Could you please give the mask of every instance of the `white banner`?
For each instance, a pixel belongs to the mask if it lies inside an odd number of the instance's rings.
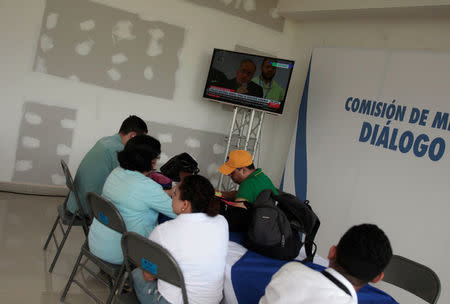
[[[448,217],[450,213],[450,117],[450,53],[390,50],[336,49],[314,49],[300,110],[297,131],[294,135],[283,181],[283,190],[309,200],[322,221],[318,239],[322,255],[350,226],[364,222],[377,223],[390,237],[395,252],[431,266],[440,275],[442,281],[450,282],[450,267],[446,253],[450,252],[449,224]]]

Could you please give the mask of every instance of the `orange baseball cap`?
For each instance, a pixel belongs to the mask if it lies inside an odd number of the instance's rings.
[[[225,175],[227,175],[231,174],[234,170],[238,168],[242,168],[250,165],[253,163],[253,159],[251,154],[247,151],[243,150],[233,150],[228,154],[227,161],[222,165],[218,168],[218,171]]]

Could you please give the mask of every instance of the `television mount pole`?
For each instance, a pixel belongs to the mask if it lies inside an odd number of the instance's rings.
[[[265,112],[262,111],[235,106],[228,136],[226,137],[227,143],[224,159],[224,163],[227,159],[228,153],[232,150],[240,149],[249,151],[252,154],[255,166],[257,166],[257,160],[255,160],[256,153],[260,147],[261,128]],[[236,189],[237,185],[232,182],[231,178],[226,177],[221,173],[217,189],[224,191],[231,191]]]

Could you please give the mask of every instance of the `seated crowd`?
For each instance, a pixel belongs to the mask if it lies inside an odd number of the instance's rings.
[[[88,192],[96,192],[112,202],[122,216],[128,231],[135,232],[159,244],[170,252],[177,262],[184,276],[189,303],[219,303],[222,299],[226,258],[228,249],[229,226],[225,217],[220,214],[221,206],[213,187],[206,177],[180,172],[180,181],[174,188],[166,190],[157,182],[151,178],[161,151],[161,142],[147,134],[147,125],[142,119],[133,115],[124,120],[118,134],[100,139],[84,157],[77,171],[74,181],[83,210],[87,214],[85,198]],[[377,282],[383,278],[383,271],[392,256],[392,250],[385,234],[375,225],[366,224],[353,227],[343,235],[337,246],[332,246],[328,255],[330,266],[322,273],[313,270],[297,262],[286,263],[272,278],[260,303],[357,303],[356,291],[368,282]],[[229,153],[227,160],[218,170],[239,185],[238,191],[220,193],[224,199],[236,202],[238,207],[248,209],[262,190],[270,189],[277,195],[277,190],[267,175],[254,166],[251,154],[243,150],[234,150]],[[181,289],[157,279],[150,273],[136,268],[132,274],[135,291],[141,303],[182,303]],[[89,230],[88,239],[90,251],[99,258],[113,264],[122,264],[121,234],[110,229],[94,218]],[[70,194],[68,202],[68,210],[75,213],[77,206],[74,195]],[[158,225],[158,217],[160,213],[172,219]]]

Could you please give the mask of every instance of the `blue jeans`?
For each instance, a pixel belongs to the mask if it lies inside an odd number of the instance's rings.
[[[157,280],[151,281],[146,281],[143,276],[142,269],[137,268],[132,271],[132,276],[134,287],[134,289],[141,304],[151,304],[155,303],[162,304],[170,304],[159,292],[157,288]]]

